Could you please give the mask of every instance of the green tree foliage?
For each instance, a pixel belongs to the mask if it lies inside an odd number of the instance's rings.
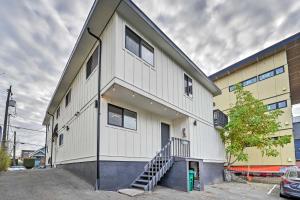
[[[10,164],[10,158],[6,152],[2,149],[0,147],[0,172],[2,171],[6,171]]]
[[[244,90],[241,85],[236,85],[235,95],[236,97],[236,103],[230,110],[228,115],[229,119],[229,123],[225,127],[221,134],[222,139],[225,145],[227,164],[228,168],[237,161],[248,161],[248,154],[244,151],[248,147],[257,147],[261,152],[262,156],[271,156],[275,157],[279,155],[277,147],[282,147],[291,142],[291,136],[289,135],[277,137],[274,140],[274,133],[279,130],[280,124],[278,121],[278,117],[284,112],[280,110],[274,110],[269,112],[267,108],[263,103],[263,102],[257,99],[248,91]]]

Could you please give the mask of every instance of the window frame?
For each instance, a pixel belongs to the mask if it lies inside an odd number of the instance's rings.
[[[184,85],[183,83],[184,87],[184,93],[187,97],[192,98],[193,98],[193,80],[188,74],[184,73]],[[187,89],[186,91],[185,81],[186,83],[185,77],[187,77]],[[191,83],[191,91],[189,85],[189,84],[189,80]]]
[[[72,93],[71,89],[69,89],[65,97],[65,107],[69,107],[68,106],[71,102],[71,101],[72,97],[71,99]],[[68,98],[69,96],[69,100]]]
[[[124,46],[126,50],[133,54],[139,58],[144,62],[148,64],[152,67],[154,67],[155,59],[155,50],[153,46],[151,45],[145,40],[141,37],[134,31],[129,27],[126,24],[125,27],[125,46]],[[139,49],[138,51],[138,55],[134,52],[127,48],[127,33],[129,33],[129,37],[128,35],[129,38],[131,33],[134,37],[137,37],[138,41],[135,42],[138,42]],[[152,52],[153,56],[153,62],[152,64],[148,62],[148,61],[143,58],[142,53],[142,46],[143,46],[147,49]]]
[[[126,129],[135,131],[137,130],[138,122],[138,117],[137,112],[131,110],[118,106],[108,103],[107,112],[107,123],[108,125],[117,127]],[[109,123],[109,107],[114,107],[122,110],[122,124],[121,126],[114,124]],[[129,112],[135,113],[136,119],[136,124],[135,129],[132,129],[124,126],[124,112],[125,110]]]
[[[86,79],[88,79],[95,70],[97,67],[99,60],[98,62],[99,56],[99,45],[97,45],[97,46],[93,51],[93,52],[90,56],[87,62],[86,63]],[[96,56],[96,63],[95,63],[93,67],[93,61]],[[89,66],[90,61],[91,63]],[[95,54],[96,52],[96,55]],[[88,70],[89,69],[91,70]]]

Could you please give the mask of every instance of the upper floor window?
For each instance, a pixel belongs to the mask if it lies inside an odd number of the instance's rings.
[[[261,81],[269,78],[274,76],[274,71],[273,70],[268,72],[267,72],[260,75],[259,76],[259,80]]]
[[[64,136],[65,135],[61,134],[59,136],[59,145],[60,147],[63,143]]]
[[[99,49],[97,45],[97,48],[96,48],[91,56],[88,61],[86,65],[86,77],[87,79],[94,70],[98,64],[98,53]]]
[[[274,76],[277,75],[284,73],[284,66],[281,66],[277,68],[262,74],[261,74],[258,76],[259,80],[260,81],[261,81]]]
[[[276,69],[275,70],[275,74],[277,75],[283,73],[284,73],[284,66],[282,66]]]
[[[56,119],[58,119],[60,115],[60,107],[58,107],[56,113]]]
[[[256,76],[254,77],[249,79],[242,82],[242,86],[244,87],[255,83],[257,82],[257,77]]]
[[[231,92],[235,90],[236,88],[236,86],[235,85],[231,85],[230,87],[229,85],[229,92]]]
[[[193,95],[192,79],[188,76],[189,75],[184,74],[184,91],[187,96],[192,97]]]
[[[137,113],[120,107],[114,105],[108,104],[108,124],[110,125],[127,128],[128,129],[136,130],[137,128]]]
[[[71,88],[66,95],[65,100],[65,107],[67,107],[71,101]]]
[[[125,29],[125,48],[132,52],[133,53],[137,56],[141,58],[146,62],[153,66],[154,64],[154,48],[147,43],[147,42],[142,39],[135,33],[130,29],[127,26]]]
[[[268,104],[267,107],[268,111],[273,111],[271,110],[279,109],[287,107],[287,102],[285,99],[284,101],[276,102],[277,103]]]

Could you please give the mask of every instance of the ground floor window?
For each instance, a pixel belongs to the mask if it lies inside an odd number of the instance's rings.
[[[108,104],[108,124],[111,125],[125,128],[133,130],[136,130],[137,128],[137,113],[120,107],[110,104]]]
[[[63,140],[64,136],[65,135],[61,134],[59,136],[59,146],[63,145]]]

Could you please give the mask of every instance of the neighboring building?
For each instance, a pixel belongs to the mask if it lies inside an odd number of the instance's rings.
[[[294,137],[295,149],[296,165],[299,166],[300,166],[300,116],[298,116],[293,118],[293,129]]]
[[[21,158],[22,160],[26,158],[29,158],[31,153],[35,152],[33,151],[35,150],[21,150]]]
[[[37,150],[30,154],[30,158],[36,159],[35,160],[35,167],[40,167],[44,165],[45,161],[45,147],[41,148]]]
[[[278,148],[279,153],[279,157],[262,157],[260,151],[253,147],[246,148],[249,155],[249,162],[239,162],[235,164],[239,169],[248,168],[247,166],[250,165],[251,169],[262,170],[279,170],[281,166],[286,166],[295,165],[295,151],[293,139],[292,109],[292,105],[300,103],[300,32],[267,48],[218,72],[210,76],[211,80],[222,90],[222,94],[214,98],[215,107],[226,113],[235,102],[234,88],[236,83],[241,83],[245,89],[251,91],[255,97],[263,101],[269,110],[280,109],[285,112],[278,118],[281,123],[281,129],[274,135],[274,139],[279,136],[284,135],[292,135],[292,142],[282,148]]]
[[[223,181],[224,147],[221,139],[213,124],[213,96],[220,94],[220,90],[136,5],[129,0],[118,1],[104,0],[95,2],[48,107],[43,124],[49,127],[48,140],[48,147],[47,160],[52,156],[53,166],[67,169],[84,178],[94,185],[96,180],[97,126],[97,110],[95,102],[97,98],[98,62],[98,43],[87,31],[88,26],[95,35],[100,35],[102,46],[100,44],[101,88],[100,152],[100,189],[111,190],[132,186],[143,188],[148,191],[159,181],[163,185],[181,190],[187,191],[189,168],[193,168],[196,172],[199,185]],[[154,169],[160,172],[155,175]]]

